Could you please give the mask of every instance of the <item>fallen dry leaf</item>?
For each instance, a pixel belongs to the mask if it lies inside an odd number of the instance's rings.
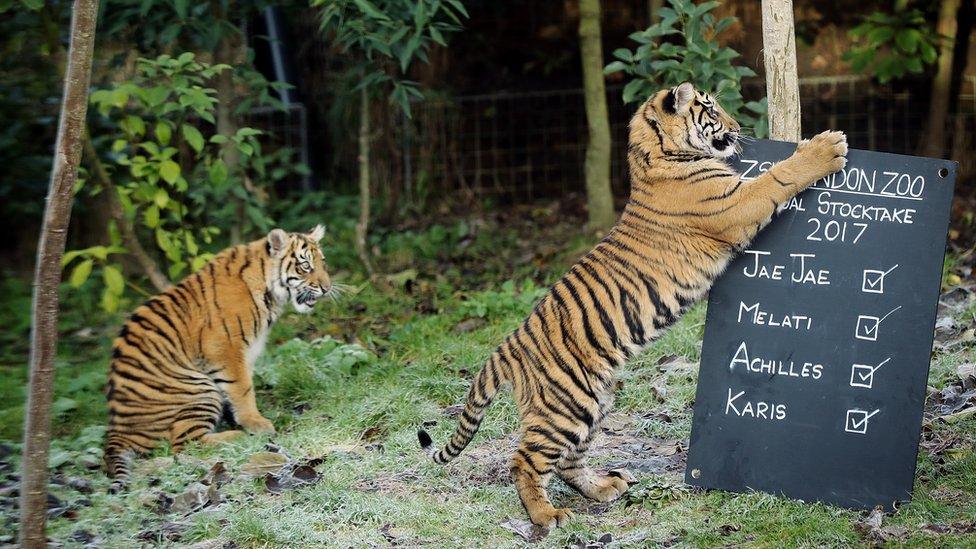
[[[289,461],[288,457],[282,453],[263,451],[251,455],[248,460],[241,468],[242,473],[255,477],[260,477],[269,474],[274,474],[281,470]]]
[[[670,456],[683,451],[683,444],[679,441],[656,441],[646,444],[644,448],[655,455],[666,456]]]
[[[604,419],[601,425],[604,431],[615,432],[617,433],[625,431],[633,422],[633,418],[627,414],[617,412],[613,412]]]
[[[956,372],[964,389],[973,389],[976,385],[976,363],[966,363],[958,365]]]
[[[484,318],[474,317],[463,320],[452,328],[455,333],[467,333],[478,329],[486,325],[487,323]]]
[[[182,515],[189,515],[201,509],[211,503],[211,486],[206,485],[201,482],[194,482],[187,487],[182,493],[172,498],[166,509],[169,512]]]
[[[539,542],[549,534],[549,530],[528,521],[517,519],[509,519],[499,524],[502,528],[512,532],[526,541],[530,543]]]
[[[568,549],[601,549],[610,546],[614,541],[613,534],[607,533],[599,537],[598,539],[589,541],[584,541],[577,538],[568,545]]]
[[[265,485],[269,493],[278,494],[288,490],[292,490],[313,484],[319,481],[322,476],[313,468],[324,461],[320,458],[314,458],[300,462],[290,462],[283,467],[276,473],[269,473],[265,475]]]
[[[142,541],[153,542],[167,541],[176,542],[181,540],[184,534],[189,528],[189,524],[181,522],[172,522],[168,521],[162,523],[155,528],[142,531],[137,535],[137,539]]]
[[[908,533],[908,529],[903,526],[882,526],[885,514],[882,507],[877,507],[871,511],[867,517],[860,521],[855,522],[854,527],[865,539],[878,543],[882,543],[904,538]]]
[[[693,373],[697,369],[698,364],[689,360],[685,356],[670,355],[666,355],[658,361],[657,369],[661,372],[667,373],[670,376],[685,376]]]
[[[363,431],[360,436],[360,440],[368,442],[373,441],[385,435],[386,433],[386,428],[379,426],[372,426]]]

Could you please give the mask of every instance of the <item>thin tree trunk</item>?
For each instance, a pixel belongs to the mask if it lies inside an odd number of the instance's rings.
[[[370,214],[370,125],[369,99],[367,89],[363,87],[360,92],[361,106],[360,113],[359,146],[358,162],[359,166],[359,184],[360,206],[359,218],[356,228],[356,249],[361,260],[371,278],[375,272],[370,260],[367,238]]]
[[[236,101],[236,94],[233,78],[233,68],[222,70],[216,77],[215,87],[218,102],[216,106],[217,114],[217,132],[227,137],[228,141],[221,146],[221,158],[226,166],[229,177],[233,178],[239,176],[240,154],[235,144],[231,139],[238,131],[238,124],[233,112]],[[243,241],[243,225],[245,216],[243,200],[232,194],[231,199],[235,207],[235,218],[231,224],[229,237],[232,245],[236,245]],[[233,36],[225,36],[218,45],[214,54],[215,62],[235,66],[238,62]]]
[[[943,41],[940,47],[937,72],[932,82],[927,131],[918,148],[920,154],[933,157],[946,157],[946,149],[947,121],[951,96],[951,84],[954,48],[952,38],[958,29],[957,24],[957,15],[959,11],[961,0],[942,0],[937,25],[937,33],[951,38]]]
[[[968,54],[970,46],[976,2],[972,0],[965,0],[960,9],[953,58],[953,83],[950,96],[954,101],[954,105],[950,108],[950,112],[954,114],[954,134],[951,146],[952,150],[951,158],[959,163],[957,179],[962,180],[968,178],[973,173],[973,162],[969,155],[972,148],[972,135],[968,130],[969,124],[969,116],[964,116],[959,103],[959,97],[963,84],[963,76],[968,65]]]
[[[20,545],[26,548],[42,548],[46,546],[45,530],[47,505],[48,455],[50,440],[50,417],[54,375],[54,359],[57,351],[59,302],[58,289],[61,277],[61,262],[65,245],[82,146],[81,140],[85,125],[98,7],[98,0],[75,0],[73,4],[64,92],[49,188],[38,245],[34,285],[28,395],[25,420],[20,497]]]
[[[664,6],[664,0],[648,0],[649,23],[654,24],[658,23],[661,19],[659,14],[659,10]]]
[[[170,287],[171,283],[167,276],[161,271],[158,265],[148,254],[141,244],[131,221],[124,213],[118,194],[118,190],[112,182],[98,156],[90,136],[86,132],[83,138],[84,153],[93,176],[103,190],[105,195],[111,220],[115,221],[123,244],[132,258],[156,289],[160,292]]]
[[[613,225],[616,217],[613,206],[613,197],[610,182],[610,169],[611,141],[603,73],[603,61],[600,24],[600,0],[580,0],[580,16],[579,31],[586,111],[589,136],[585,160],[585,170],[588,216],[588,227],[592,230],[606,229]]]
[[[762,23],[764,62],[768,102],[768,113],[771,138],[786,141],[798,142],[801,136],[799,92],[796,59],[795,37],[792,0],[762,0]]]

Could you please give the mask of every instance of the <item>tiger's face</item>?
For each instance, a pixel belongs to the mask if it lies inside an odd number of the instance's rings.
[[[639,110],[635,120],[646,126],[647,138],[659,139],[664,151],[696,154],[725,159],[735,153],[740,126],[718,103],[710,94],[695,89],[692,84],[687,82],[670,89],[661,90],[649,98]]]
[[[323,253],[318,243],[324,235],[324,228],[319,224],[308,233],[287,233],[280,229],[271,230],[267,238],[269,251],[273,261],[272,289],[279,299],[286,298],[298,313],[309,313],[320,299],[333,296],[335,289],[328,273]]]

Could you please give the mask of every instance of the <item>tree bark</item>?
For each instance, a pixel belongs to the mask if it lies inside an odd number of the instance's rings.
[[[762,0],[762,23],[764,62],[768,102],[770,137],[779,140],[799,142],[801,134],[799,92],[798,85],[793,7],[792,0]]]
[[[613,225],[616,218],[610,181],[611,140],[604,82],[600,21],[600,0],[580,0],[580,15],[579,32],[584,88],[584,94],[589,136],[585,159],[585,173],[589,229],[594,230],[606,229]]]
[[[356,235],[356,249],[361,260],[371,278],[375,272],[370,260],[367,239],[370,214],[370,117],[368,91],[364,86],[360,91],[361,106],[360,110],[359,147],[358,161],[359,167],[359,190],[360,200],[359,219],[355,229]]]
[[[961,0],[942,0],[936,31],[941,35],[949,37],[940,46],[937,71],[931,85],[931,94],[928,117],[927,130],[920,144],[918,151],[921,155],[941,158],[946,156],[946,136],[948,131],[947,122],[951,97],[951,84],[954,48],[952,38],[958,29],[957,24],[957,15],[959,11]]]
[[[123,244],[126,248],[128,253],[157,290],[161,292],[171,286],[171,282],[142,246],[131,221],[125,214],[119,199],[117,187],[113,184],[98,156],[90,136],[86,132],[83,138],[84,155],[88,158],[88,164],[91,169],[91,173],[105,193],[110,218],[116,223]]]
[[[38,245],[34,284],[28,394],[25,420],[20,497],[20,545],[26,548],[42,548],[46,546],[45,526],[47,505],[48,455],[50,440],[50,417],[54,375],[54,361],[57,349],[59,300],[58,289],[61,277],[61,262],[65,245],[82,146],[81,141],[85,126],[98,8],[98,0],[75,0],[73,4],[68,57],[65,73],[65,83],[49,188]]]

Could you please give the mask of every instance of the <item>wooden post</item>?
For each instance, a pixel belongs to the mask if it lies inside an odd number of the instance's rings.
[[[796,59],[795,37],[792,0],[762,0],[762,21],[764,61],[766,76],[770,138],[780,140],[798,142],[801,136],[799,95]]]
[[[45,532],[47,504],[48,456],[50,441],[50,415],[58,335],[57,324],[59,308],[58,288],[61,278],[61,261],[64,251],[78,169],[82,151],[82,137],[84,133],[99,0],[75,0],[73,4],[68,55],[63,96],[48,193],[38,245],[34,284],[29,371],[29,384],[25,423],[20,496],[20,545],[26,548],[42,548],[47,546]]]

